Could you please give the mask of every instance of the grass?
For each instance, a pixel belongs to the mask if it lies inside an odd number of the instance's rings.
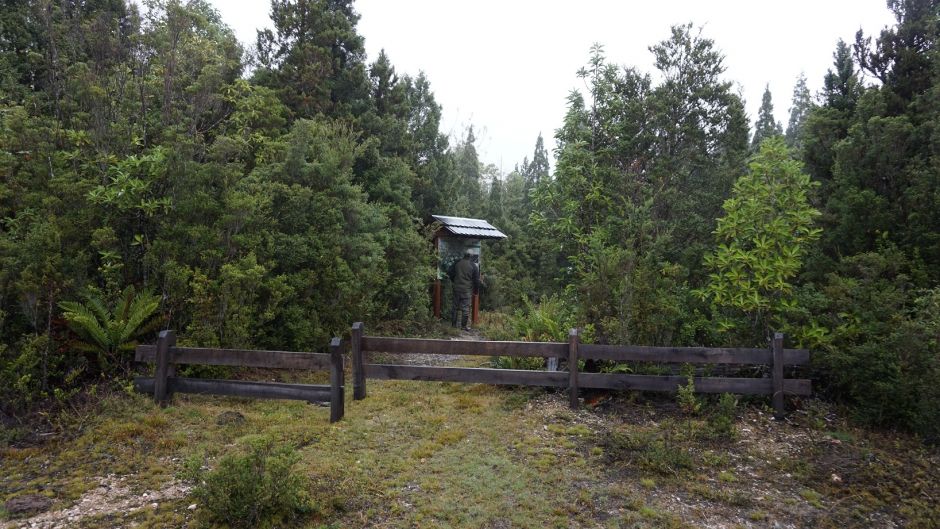
[[[22,494],[43,493],[55,499],[54,509],[69,507],[109,475],[124,477],[135,495],[158,490],[244,449],[251,438],[263,434],[301,454],[296,469],[304,478],[315,509],[296,526],[316,528],[437,528],[694,527],[706,518],[729,527],[777,519],[798,526],[843,527],[888,520],[900,526],[927,527],[938,517],[937,451],[906,437],[863,431],[839,423],[840,443],[830,434],[813,436],[813,423],[802,424],[798,413],[789,424],[776,422],[758,408],[740,407],[736,424],[741,433],[733,442],[693,434],[706,423],[685,421],[667,396],[658,400],[630,395],[616,400],[603,411],[569,411],[564,394],[528,389],[504,389],[480,385],[369,380],[369,398],[353,402],[349,388],[345,418],[331,426],[326,408],[295,402],[178,395],[165,410],[140,395],[115,395],[102,400],[82,432],[39,445],[16,447],[0,444],[0,502]],[[142,527],[198,527],[199,516],[186,508],[195,500],[185,495],[129,511],[83,518],[76,527],[105,527],[135,523]],[[217,424],[217,418],[226,411],[240,412],[246,420]],[[322,382],[322,376],[296,376],[299,381]],[[763,497],[761,490],[781,491]]]
[[[821,501],[822,497],[819,493],[811,489],[804,489],[799,492],[800,496],[810,504],[817,508],[822,508],[823,506]]]

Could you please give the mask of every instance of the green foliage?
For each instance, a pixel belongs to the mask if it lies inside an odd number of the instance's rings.
[[[525,306],[517,311],[505,321],[492,321],[483,328],[491,339],[497,339],[489,334],[491,329],[496,331],[501,339],[537,342],[567,342],[569,338],[569,331],[577,326],[574,312],[558,296],[550,296],[535,304],[527,299],[523,300]],[[496,362],[497,367],[512,369],[541,369],[546,361],[540,358],[497,357]],[[593,327],[589,326],[581,330],[580,341],[590,344],[593,340]]]
[[[708,285],[697,292],[716,307],[732,311],[724,313],[718,322],[720,330],[725,331],[744,326],[759,334],[751,335],[751,340],[760,343],[760,336],[768,337],[772,326],[779,325],[785,308],[792,305],[793,280],[799,271],[809,246],[820,236],[821,230],[813,226],[817,211],[810,205],[808,195],[813,185],[808,176],[801,172],[799,163],[791,159],[782,138],[772,138],[763,143],[760,151],[750,164],[750,171],[735,183],[733,194],[724,204],[725,216],[719,220],[716,232],[718,249],[705,257],[705,263],[712,271]]]
[[[636,465],[643,469],[665,475],[678,475],[691,470],[695,467],[695,462],[690,452],[686,448],[675,443],[668,432],[663,435],[658,435],[652,432],[642,431],[611,431],[606,440],[606,453],[614,460]]]
[[[431,248],[419,226],[431,207],[446,212],[450,182],[457,182],[455,156],[439,129],[440,111],[425,75],[398,77],[385,54],[368,69],[352,3],[277,3],[273,10],[274,30],[262,32],[252,79],[241,78],[245,66],[242,46],[207,2],[160,1],[149,3],[143,16],[132,2],[117,1],[69,5],[20,2],[3,12],[0,64],[0,94],[0,295],[6,311],[0,331],[0,375],[23,396],[2,400],[20,407],[59,391],[68,393],[86,377],[114,367],[116,350],[134,338],[103,317],[108,298],[126,284],[157,294],[166,327],[178,329],[181,341],[195,345],[317,350],[352,321],[392,318],[420,321],[427,319]],[[59,310],[66,310],[82,340],[102,352],[96,368],[64,345],[70,334]],[[106,292],[100,302],[69,303],[85,292]]]
[[[676,401],[683,413],[689,416],[697,415],[701,411],[702,404],[696,395],[696,391],[694,383],[694,370],[691,365],[687,364],[683,366],[683,375],[687,380],[686,384],[678,386]]]
[[[544,341],[553,342],[566,342],[568,338],[569,325],[574,323],[571,311],[566,308],[566,304],[556,295],[542,300],[536,305],[527,299],[524,300],[525,308],[516,312],[512,320],[516,333],[522,340],[536,342]]]
[[[654,85],[651,76],[630,68],[620,69],[606,61],[602,46],[594,45],[587,65],[578,72],[588,85],[586,96],[573,91],[563,126],[557,133],[558,155],[554,180],[536,190],[532,229],[560,249],[559,271],[570,298],[578,305],[584,320],[596,325],[599,341],[667,345],[695,339],[684,325],[682,316],[693,313],[695,300],[688,293],[688,280],[693,279],[722,201],[747,153],[747,125],[741,100],[734,93],[729,82],[723,81],[722,57],[711,42],[687,25],[673,27],[669,38],[651,48],[662,83]]]
[[[245,454],[223,456],[215,468],[199,477],[193,495],[200,506],[200,513],[210,522],[223,523],[232,528],[279,527],[311,509],[306,490],[306,481],[295,467],[300,457],[291,447],[277,446],[271,439],[264,437],[254,437],[247,440]]]
[[[715,404],[709,415],[708,422],[709,429],[712,436],[719,439],[734,439],[736,435],[735,422],[736,417],[737,399],[734,395],[727,393],[723,393]]]
[[[120,357],[119,353],[133,350],[137,343],[136,338],[151,333],[157,329],[161,322],[155,315],[160,303],[160,297],[146,291],[138,292],[131,284],[122,292],[114,308],[108,308],[100,297],[93,294],[86,295],[84,303],[65,301],[59,303],[70,329],[78,336],[79,341],[74,344],[75,349],[96,352],[102,369],[106,371],[111,364],[126,365],[129,359]]]
[[[838,271],[830,275],[823,289],[828,302],[819,308],[819,319],[830,331],[816,356],[816,362],[831,385],[828,389],[831,394],[842,396],[854,405],[858,417],[866,422],[884,426],[904,426],[934,439],[940,434],[940,391],[940,346],[937,336],[940,295],[936,288],[924,290],[917,287],[919,273],[897,248],[889,245],[881,250],[844,259]]]
[[[802,342],[820,348],[817,358],[827,392],[854,404],[858,418],[871,423],[911,428],[929,437],[937,437],[936,412],[937,348],[930,309],[940,275],[940,221],[936,174],[938,159],[934,138],[940,113],[937,103],[940,86],[940,56],[935,53],[940,32],[936,2],[912,0],[888,3],[898,23],[881,31],[875,40],[859,31],[853,49],[840,40],[834,55],[834,68],[825,76],[821,106],[811,112],[807,120],[804,155],[810,174],[823,183],[821,190],[823,236],[817,249],[807,259],[806,283],[797,290],[802,307],[788,317]],[[853,55],[862,70],[880,81],[879,86],[863,87]]]

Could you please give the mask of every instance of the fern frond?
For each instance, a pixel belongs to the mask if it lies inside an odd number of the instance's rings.
[[[115,318],[124,321],[128,321],[128,313],[136,299],[136,290],[133,285],[128,285],[123,292],[114,311]]]
[[[92,311],[100,322],[106,322],[112,319],[112,315],[110,311],[99,297],[92,295],[85,295],[88,309]]]
[[[159,306],[161,299],[157,296],[148,292],[140,292],[130,305],[126,322],[126,328],[127,334],[122,341],[128,340],[136,337],[143,333],[142,326],[155,312]]]
[[[72,330],[87,342],[92,342],[102,349],[107,350],[110,345],[109,333],[101,324],[95,314],[87,307],[81,304],[74,302],[60,302],[60,307],[64,309],[63,316]]]

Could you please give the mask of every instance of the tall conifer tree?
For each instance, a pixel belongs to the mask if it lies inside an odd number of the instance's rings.
[[[806,119],[813,107],[812,99],[806,83],[806,79],[805,75],[801,73],[794,87],[790,110],[790,114],[785,136],[786,140],[787,146],[798,154],[802,149],[802,138],[804,126]]]
[[[782,135],[782,126],[774,119],[772,97],[768,84],[762,96],[762,103],[759,109],[751,145],[752,150],[756,151],[759,147],[763,140],[772,137]]]

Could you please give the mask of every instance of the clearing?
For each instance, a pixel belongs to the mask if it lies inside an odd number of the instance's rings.
[[[208,464],[239,446],[246,435],[266,434],[297,449],[303,457],[296,470],[308,476],[317,511],[299,526],[319,528],[506,528],[747,527],[936,527],[940,516],[940,453],[907,436],[856,429],[819,401],[807,401],[784,422],[774,421],[761,400],[737,406],[733,438],[719,437],[709,421],[710,405],[696,416],[686,417],[670,395],[588,394],[583,409],[571,412],[564,392],[460,384],[369,380],[369,398],[354,402],[348,383],[346,418],[331,426],[326,408],[296,402],[176,395],[171,406],[162,410],[142,395],[113,395],[72,416],[69,434],[0,448],[0,502],[36,493],[54,500],[45,513],[14,519],[0,510],[0,528],[197,527],[199,511],[178,476],[186,459],[204,458]],[[480,364],[486,359],[463,358],[459,361]],[[322,376],[296,380],[322,381]]]

